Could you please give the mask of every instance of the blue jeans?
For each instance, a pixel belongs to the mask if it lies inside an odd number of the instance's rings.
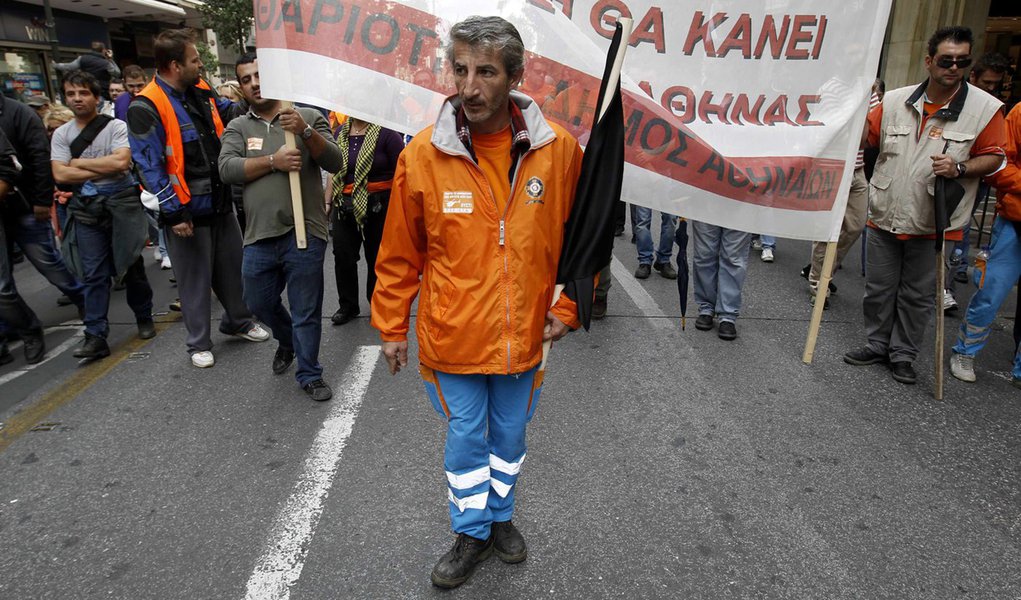
[[[297,360],[296,380],[303,386],[322,377],[323,368],[318,359],[322,327],[321,317],[324,291],[323,270],[326,242],[313,236],[308,236],[308,249],[298,250],[293,231],[284,235],[255,242],[244,248],[242,271],[244,282],[244,302],[259,319],[269,327],[282,348],[293,350]],[[281,294],[286,286],[290,313],[281,303]]]
[[[36,220],[33,214],[25,214],[4,223],[8,240],[16,242],[22,249],[25,255],[40,274],[71,299],[74,304],[80,308],[84,308],[84,286],[70,272],[58,251],[52,227],[49,220],[41,221]]]
[[[26,334],[36,333],[41,330],[41,323],[37,316],[25,302],[18,292],[14,282],[9,252],[10,246],[7,238],[4,215],[0,212],[0,333],[6,334],[7,330],[13,329],[19,334]],[[5,343],[0,339],[0,346]]]
[[[516,482],[526,453],[526,426],[534,414],[540,397],[543,375],[536,367],[524,373],[512,375],[454,374],[442,373],[421,365],[420,369],[428,395],[436,411],[448,421],[444,460],[448,489],[449,510],[453,531],[482,539],[489,538],[492,523],[510,520],[513,514]]]
[[[963,235],[962,240],[955,243],[952,250],[951,256],[955,255],[961,259],[955,269],[951,272],[951,276],[957,272],[967,272],[968,264],[968,258],[970,247],[970,231],[974,215],[980,203],[988,196],[991,186],[981,179],[973,205],[971,213],[972,217],[968,219],[962,231]],[[948,283],[948,288],[953,289],[952,278]]]
[[[973,281],[977,285],[981,284],[978,290],[972,297],[960,328],[957,341],[952,350],[954,353],[975,357],[987,343],[991,325],[999,309],[1009,294],[1021,275],[1021,243],[1012,224],[998,216],[993,225],[989,259],[986,265],[984,281],[978,268],[973,271]],[[1021,379],[1021,352],[1016,352],[1013,367],[1013,376]]]
[[[720,321],[735,321],[739,315],[742,301],[741,296],[743,284],[747,272],[748,258],[752,234],[705,223],[692,221],[694,288],[694,298],[699,308],[699,315],[716,315]]]
[[[775,249],[776,245],[776,237],[762,234],[759,236],[762,249]]]
[[[113,262],[112,237],[112,229],[104,227],[89,225],[76,219],[77,246],[83,272],[85,293],[85,312],[84,321],[86,334],[98,337],[106,338],[109,333],[108,313],[110,301],[111,280],[116,274]],[[152,302],[153,292],[146,278],[142,259],[140,256],[125,274],[124,279],[126,286],[126,299],[139,323],[152,320]]]
[[[652,209],[640,206],[634,205],[633,215],[635,222],[634,227],[639,264],[651,264],[653,260],[653,241],[651,231]],[[672,255],[675,231],[677,226],[677,217],[661,212],[660,237],[655,253],[656,263],[669,263]]]

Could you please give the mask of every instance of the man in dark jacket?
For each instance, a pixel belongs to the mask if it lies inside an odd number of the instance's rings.
[[[95,41],[91,45],[91,51],[81,55],[69,63],[58,63],[54,65],[55,69],[63,74],[79,70],[92,74],[99,81],[103,97],[110,101],[109,90],[111,79],[115,77],[120,77],[121,73],[120,69],[112,59],[112,52],[108,50],[103,42]]]

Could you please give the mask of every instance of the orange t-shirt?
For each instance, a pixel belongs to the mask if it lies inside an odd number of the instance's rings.
[[[1005,130],[1004,119],[1002,111],[997,111],[976,138],[970,150],[970,156],[978,156],[990,154],[1004,155],[1004,149],[1007,145],[1007,141],[1002,134]],[[868,124],[867,145],[873,147],[878,146],[883,112],[883,105],[879,104],[868,113]],[[916,134],[916,142],[925,130],[929,117],[945,105],[924,102],[922,122]],[[951,241],[961,241],[963,237],[963,230],[955,230],[945,232],[945,239]],[[935,235],[920,235],[899,234],[896,239],[905,240],[919,237],[930,239],[935,239]],[[876,228],[870,219],[867,226]]]
[[[499,215],[503,215],[510,193],[510,185],[509,174],[512,163],[511,155],[512,141],[510,124],[504,130],[491,134],[472,134],[472,145],[480,167],[483,171],[493,191]]]

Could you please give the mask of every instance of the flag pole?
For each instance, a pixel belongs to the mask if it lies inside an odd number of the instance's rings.
[[[803,356],[803,362],[810,365],[813,359],[819,331],[829,289],[838,242],[832,241],[827,243],[819,282],[817,286],[811,321]],[[818,299],[821,294],[823,298],[822,302]]]
[[[934,388],[934,396],[937,401],[943,401],[943,388],[944,370],[943,366],[944,348],[944,316],[943,299],[945,284],[945,250],[941,247],[936,253],[936,270],[937,268],[935,307],[936,311],[936,324],[934,358],[934,371],[935,375]]]
[[[307,249],[307,240],[300,182],[300,171],[289,171],[289,180],[291,196],[291,201],[294,221],[296,244],[299,249]],[[285,138],[285,147],[289,150],[296,149],[296,141],[294,133],[285,130],[284,134]],[[285,100],[282,104],[282,110],[293,108],[293,103]]]
[[[622,17],[617,20],[621,27],[621,43],[619,51],[615,57],[604,94],[600,104],[600,109],[597,121],[601,120],[608,108],[611,100],[616,91],[631,32],[633,27],[633,19]],[[542,360],[539,368],[540,372],[545,370],[552,343],[551,339],[543,342]],[[551,303],[551,307],[557,303],[565,287],[563,283],[555,286]]]

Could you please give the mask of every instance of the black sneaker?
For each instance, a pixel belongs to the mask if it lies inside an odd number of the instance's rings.
[[[646,279],[650,276],[651,272],[651,264],[640,264],[635,271],[634,276],[637,279]]]
[[[145,340],[154,338],[157,334],[154,323],[152,319],[137,322],[138,338]]]
[[[665,278],[673,280],[676,279],[678,275],[676,269],[668,262],[663,263],[654,263],[653,268],[658,272]]]
[[[322,379],[318,379],[304,385],[302,389],[310,396],[310,398],[318,402],[327,401],[332,397],[332,390]]]
[[[601,320],[606,316],[607,306],[607,302],[606,298],[595,298],[592,307],[592,319],[597,320]]]
[[[477,564],[489,558],[493,550],[493,534],[486,540],[481,540],[465,534],[460,533],[450,551],[444,554],[434,567],[431,574],[431,581],[435,586],[447,589],[455,588],[467,581]]]
[[[809,278],[811,267],[811,263],[802,268],[800,272],[801,277],[807,280]]]
[[[890,363],[893,378],[900,383],[911,385],[916,383],[917,379],[917,375],[910,361],[899,361]]]
[[[624,225],[622,224],[618,224],[615,226],[614,233],[614,237],[622,237],[624,233]]]
[[[277,375],[284,373],[291,365],[294,359],[294,353],[292,349],[288,349],[280,346],[276,351],[272,364],[272,372]]]
[[[73,352],[73,356],[77,358],[94,360],[110,356],[110,350],[106,340],[102,337],[86,334],[84,342],[82,346]]]
[[[700,314],[695,321],[695,325],[696,329],[703,331],[708,331],[712,329],[714,324],[714,319],[713,315],[709,314]]]
[[[846,353],[843,358],[845,363],[857,366],[863,366],[881,363],[886,363],[888,360],[888,355],[876,353],[867,347],[862,348]]]
[[[737,335],[736,327],[734,323],[730,321],[720,321],[718,328],[718,338],[729,341],[736,339]]]
[[[524,561],[527,557],[527,548],[523,537],[517,528],[513,525],[512,521],[492,522],[491,533],[495,553],[500,560],[509,564],[515,564]]]
[[[40,329],[29,334],[22,335],[24,355],[27,364],[36,364],[42,361],[45,354],[45,341],[43,331]]]

